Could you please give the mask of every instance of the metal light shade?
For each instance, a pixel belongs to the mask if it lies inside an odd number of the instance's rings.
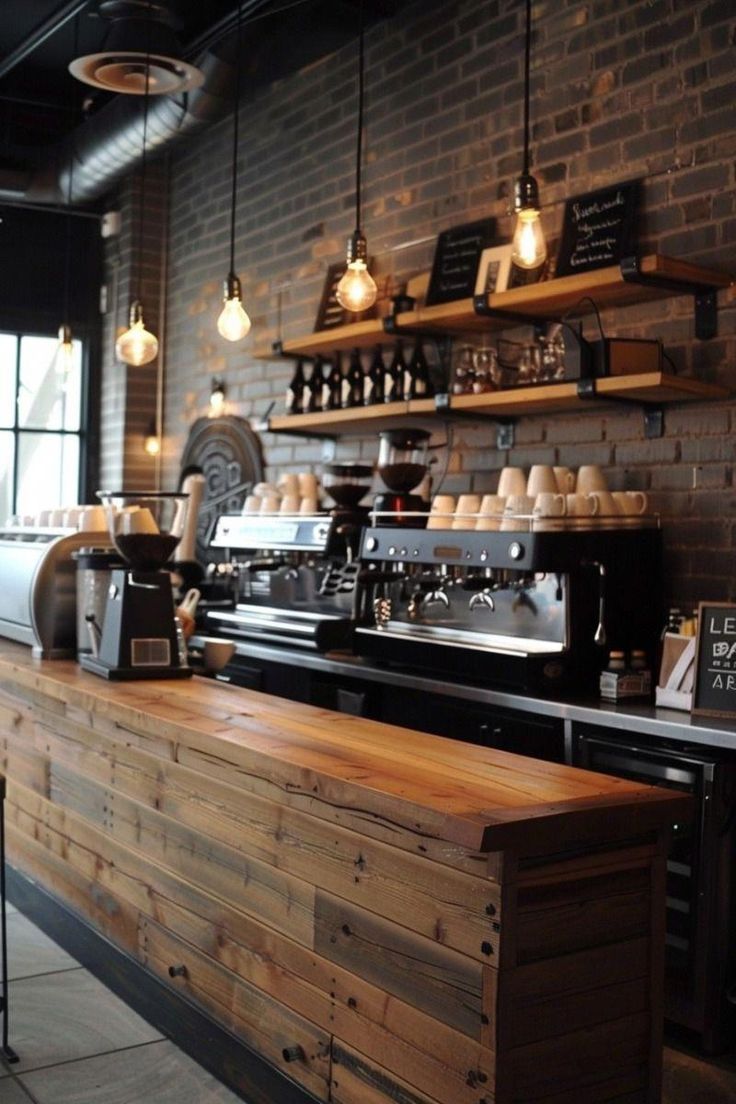
[[[112,92],[142,96],[146,94],[158,95],[190,90],[204,84],[204,73],[181,59],[181,47],[172,27],[166,22],[170,17],[168,11],[158,3],[142,8],[135,0],[108,0],[100,6],[100,14],[113,20],[102,51],[75,59],[69,65],[70,73],[83,83]]]

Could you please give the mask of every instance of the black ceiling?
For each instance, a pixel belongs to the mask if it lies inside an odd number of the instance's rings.
[[[68,63],[76,56],[98,52],[110,23],[98,13],[99,0],[3,0],[0,24],[0,147],[4,164],[19,168],[32,167],[43,161],[50,148],[57,145],[86,118],[101,109],[112,97],[77,81],[68,72]],[[314,38],[313,58],[353,39],[357,30],[357,8],[360,0],[242,0],[244,52],[256,53],[260,43],[270,42],[269,57],[279,56],[280,75],[289,70],[289,59],[293,52],[293,67],[304,62],[303,23]],[[235,29],[238,0],[155,0],[170,9],[186,60],[195,61],[198,54]],[[366,21],[374,21],[396,12],[402,0],[366,0]],[[300,35],[290,34],[290,21],[299,20]],[[268,79],[271,73],[260,71],[253,84]]]

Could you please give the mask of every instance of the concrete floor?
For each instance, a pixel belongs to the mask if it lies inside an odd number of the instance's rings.
[[[228,1104],[237,1104],[240,1099],[161,1035],[14,908],[9,905],[8,926],[10,990],[10,1042],[21,1058],[13,1067],[0,1062],[0,1104]],[[662,1104],[736,1104],[736,1053],[707,1062],[695,1055],[667,1045],[664,1056],[664,1087]]]

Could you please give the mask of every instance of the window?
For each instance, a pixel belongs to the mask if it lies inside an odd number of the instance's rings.
[[[81,424],[83,381],[83,345],[74,339],[70,366],[67,371],[57,360],[58,337],[0,332],[0,525],[11,515],[32,516],[46,509],[75,504],[79,497],[81,460],[84,436]]]

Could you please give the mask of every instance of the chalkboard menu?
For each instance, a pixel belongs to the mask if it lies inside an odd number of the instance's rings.
[[[640,182],[634,181],[567,199],[565,206],[562,235],[555,273],[559,277],[609,266],[618,263],[633,251],[636,212],[639,198]]]
[[[377,314],[377,304],[362,312],[353,312],[345,310],[337,300],[337,287],[346,270],[346,264],[343,262],[330,265],[327,272],[314,328],[315,332],[332,329],[353,322],[375,318]],[[368,267],[370,272],[372,262],[369,258]]]
[[[701,603],[699,607],[697,649],[692,712],[699,714],[720,717],[736,717],[736,605],[725,603]]]
[[[486,219],[449,229],[440,233],[437,242],[426,300],[427,306],[468,298],[474,295],[478,267],[482,251],[496,242],[496,225],[494,219]]]

